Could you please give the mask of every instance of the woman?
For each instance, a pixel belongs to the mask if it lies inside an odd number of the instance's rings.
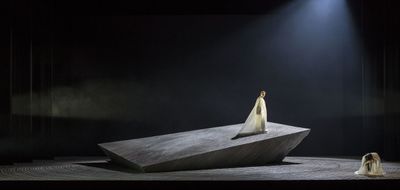
[[[266,128],[267,124],[267,113],[266,104],[264,100],[266,93],[265,91],[261,91],[259,96],[256,101],[255,105],[246,120],[243,126],[237,135],[231,139],[236,139],[242,137],[248,136],[267,132]]]
[[[378,154],[374,152],[366,154],[362,157],[362,161],[361,166],[358,171],[355,172],[355,174],[369,176],[382,176],[385,174],[382,168],[381,161],[381,160]]]

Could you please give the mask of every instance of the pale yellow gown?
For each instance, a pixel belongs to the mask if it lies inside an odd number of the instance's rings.
[[[267,110],[265,101],[261,96],[259,97],[258,97],[254,106],[246,120],[239,132],[233,139],[246,136],[258,134],[267,132]]]
[[[380,157],[379,156],[377,153],[373,152],[374,153],[369,153],[365,155],[362,157],[361,166],[355,173],[355,174],[369,176],[382,176],[386,173],[383,170]],[[372,159],[367,159],[368,155],[370,157],[372,157]]]

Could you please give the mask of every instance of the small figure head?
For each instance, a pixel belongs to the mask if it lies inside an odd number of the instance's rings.
[[[366,161],[370,161],[374,160],[374,158],[372,154],[370,153],[369,153],[365,155],[365,159]]]
[[[262,90],[260,93],[260,97],[263,98],[265,97],[266,93],[266,92]]]

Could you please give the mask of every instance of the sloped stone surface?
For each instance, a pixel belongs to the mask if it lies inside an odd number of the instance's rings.
[[[106,154],[115,162],[135,169],[144,172],[157,172],[168,171],[231,167],[264,165],[273,162],[279,162],[307,136],[310,131],[309,129],[296,127],[276,123],[268,122],[268,133],[255,135],[232,140],[231,138],[235,136],[240,129],[242,124],[231,125],[164,135],[128,140],[99,144]]]

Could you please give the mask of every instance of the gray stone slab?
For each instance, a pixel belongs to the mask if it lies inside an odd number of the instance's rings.
[[[106,154],[115,162],[143,172],[157,172],[200,169],[264,165],[273,162],[279,162],[307,136],[310,129],[295,127],[276,123],[268,122],[268,133],[260,134],[241,138],[233,140],[231,138],[235,136],[240,129],[242,124],[231,125],[177,133],[136,139],[99,144]]]

